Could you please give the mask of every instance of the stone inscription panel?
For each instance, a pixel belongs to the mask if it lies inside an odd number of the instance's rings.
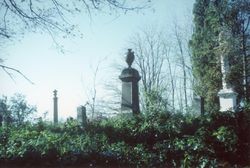
[[[122,111],[125,110],[131,110],[132,108],[132,82],[123,82],[122,85],[122,105],[121,109]]]

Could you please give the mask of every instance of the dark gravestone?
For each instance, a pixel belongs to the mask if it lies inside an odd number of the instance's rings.
[[[196,95],[194,95],[193,100],[193,106],[192,104],[194,112],[199,115],[204,115],[205,111],[204,104],[205,102],[204,97]]]
[[[87,121],[86,111],[86,107],[84,106],[80,106],[78,107],[77,108],[77,121],[84,127],[86,125]]]
[[[201,96],[200,99],[200,112],[202,116],[205,114],[205,98]]]
[[[200,115],[201,113],[201,97],[196,95],[194,95],[192,103],[192,107],[195,113]]]
[[[6,104],[2,102],[0,102],[0,125],[1,127],[4,123],[4,116],[5,112],[4,107],[6,107]]]
[[[3,117],[0,112],[0,126],[2,126],[3,118]]]
[[[138,114],[140,111],[139,104],[139,100],[138,83],[141,78],[138,71],[130,66],[132,65],[132,64],[134,60],[134,53],[129,49],[127,54],[126,61],[128,65],[128,68],[123,69],[123,70],[120,76],[119,77],[122,81],[122,97],[121,108],[122,112],[133,112],[133,114]]]

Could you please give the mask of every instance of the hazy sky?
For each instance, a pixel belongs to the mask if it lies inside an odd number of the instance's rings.
[[[88,99],[87,94],[93,84],[93,77],[96,66],[101,61],[97,77],[97,97],[101,99],[105,99],[105,91],[104,84],[120,72],[114,72],[112,68],[113,63],[123,58],[126,52],[126,48],[129,47],[128,40],[134,34],[145,27],[154,26],[168,32],[171,24],[175,19],[180,23],[187,22],[188,15],[191,15],[194,0],[158,0],[153,3],[153,8],[138,13],[136,12],[120,13],[119,18],[116,14],[111,15],[102,13],[94,15],[91,21],[88,16],[80,16],[70,19],[75,23],[79,24],[79,30],[83,33],[83,38],[76,37],[74,38],[59,39],[59,43],[64,45],[65,54],[56,49],[51,38],[48,34],[42,34],[26,33],[24,37],[10,44],[2,45],[0,57],[5,60],[4,64],[19,69],[35,83],[35,86],[29,83],[18,74],[13,73],[16,82],[13,82],[4,71],[0,70],[0,95],[4,95],[11,96],[15,93],[21,93],[27,96],[27,100],[31,104],[37,105],[39,114],[49,111],[48,117],[52,119],[53,107],[53,90],[58,89],[59,105],[59,119],[64,119],[70,116],[76,117],[76,108],[78,105],[85,104]]]

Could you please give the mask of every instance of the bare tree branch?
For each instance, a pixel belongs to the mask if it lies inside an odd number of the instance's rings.
[[[3,65],[0,65],[0,66],[10,77],[13,81],[15,81],[12,74],[7,70],[11,70],[16,72],[22,76],[24,78],[30,83],[34,85],[34,83],[20,71],[17,69]]]
[[[58,0],[54,0],[46,1],[46,5],[44,2],[37,0],[22,1],[12,0],[4,0],[0,3],[1,11],[5,11],[0,15],[0,36],[5,38],[9,38],[16,34],[20,34],[20,28],[26,29],[26,26],[32,29],[35,28],[41,28],[42,31],[44,27],[50,27],[54,31],[58,31],[63,32],[67,34],[69,33],[69,28],[71,25],[64,16],[70,15],[81,12],[81,8],[87,12],[90,18],[92,18],[91,11],[111,10],[115,10],[117,9],[125,11],[130,11],[139,10],[147,7],[149,3],[147,0],[145,0],[137,4],[131,0],[130,1],[118,0],[93,0],[67,1],[62,2]],[[16,24],[17,26],[12,26]],[[109,7],[109,9],[106,8]]]

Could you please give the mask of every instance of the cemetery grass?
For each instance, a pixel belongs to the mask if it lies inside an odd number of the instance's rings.
[[[6,127],[0,127],[0,164],[4,167],[76,167],[183,167],[240,167],[249,166],[250,146],[249,138],[250,128],[250,110],[243,110],[236,113],[230,112],[220,113],[220,112],[208,114],[201,116],[184,115],[179,113],[161,112],[154,112],[147,114],[130,117],[120,116],[102,120],[98,120],[90,122],[83,128],[76,120],[70,119],[67,122],[55,125],[41,121],[34,123],[27,123],[19,126],[13,125]]]

